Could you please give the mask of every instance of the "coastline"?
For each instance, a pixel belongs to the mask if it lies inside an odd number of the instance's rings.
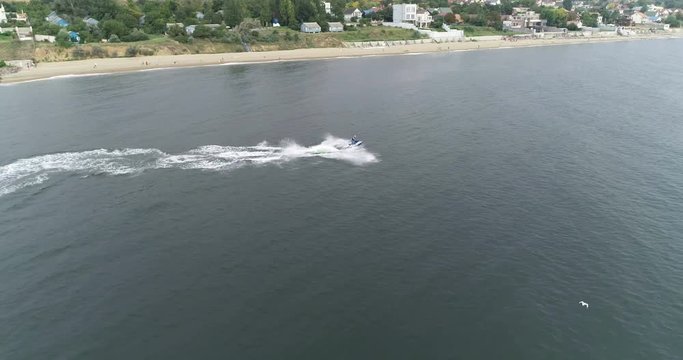
[[[177,55],[168,55],[122,58],[106,58],[71,61],[39,63],[37,67],[5,75],[0,80],[0,84],[12,84],[67,77],[104,75],[108,74],[181,68],[289,61],[298,61],[364,57],[365,56],[384,56],[484,50],[599,43],[625,41],[683,38],[683,34],[678,33],[625,37],[549,39],[529,39],[512,42],[503,40],[477,41],[404,45],[387,47],[353,48],[314,48],[260,52]]]

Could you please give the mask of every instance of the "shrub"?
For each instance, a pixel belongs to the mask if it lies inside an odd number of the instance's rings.
[[[269,34],[260,38],[261,41],[268,42],[272,43],[273,42],[277,42],[279,39],[279,35],[278,37],[277,31],[274,31]]]
[[[128,29],[125,24],[119,21],[115,20],[107,20],[102,23],[102,30],[106,36],[116,35],[120,37],[128,34]]]
[[[166,32],[167,35],[174,38],[179,36],[186,35],[185,29],[183,27],[177,26],[172,26],[168,28]]]
[[[82,48],[80,47],[76,47],[72,52],[72,57],[76,58],[77,59],[82,59],[86,58],[91,54]]]
[[[134,57],[137,55],[138,51],[137,47],[133,46],[129,46],[126,50],[125,55],[127,57]]]
[[[191,39],[189,36],[185,35],[179,35],[174,37],[175,40],[181,43],[191,43]]]
[[[5,67],[7,66],[6,62],[4,60],[0,60],[0,68]]]
[[[119,37],[117,35],[113,34],[109,37],[108,42],[113,43],[120,43],[121,41]]]
[[[228,32],[217,40],[223,43],[227,43],[231,44],[240,43],[240,41],[239,37],[236,33],[232,32]]]
[[[571,23],[567,25],[567,29],[570,31],[576,31],[578,30],[578,26],[576,24],[572,23]]]
[[[91,51],[93,57],[103,58],[108,56],[107,55],[106,51],[102,48],[98,46],[94,46]]]
[[[211,37],[212,33],[212,29],[206,26],[202,25],[197,25],[192,35],[195,38],[207,38]]]
[[[484,16],[480,15],[473,19],[470,19],[470,23],[473,25],[478,26],[486,26],[487,24],[487,22]]]
[[[138,54],[144,56],[151,56],[155,54],[155,50],[154,49],[146,48],[138,48]]]
[[[122,37],[123,41],[129,42],[133,42],[149,40],[149,36],[145,33],[142,31],[136,29],[128,35]]]
[[[227,34],[226,29],[222,28],[218,28],[218,29],[213,30],[212,35],[213,38],[218,39],[225,36]]]
[[[63,47],[67,48],[72,46],[72,43],[68,32],[64,30],[60,30],[56,37],[56,41],[57,45]]]
[[[681,20],[678,19],[678,16],[670,15],[664,20],[664,23],[666,23],[670,25],[670,27],[675,28],[680,27],[681,25]]]

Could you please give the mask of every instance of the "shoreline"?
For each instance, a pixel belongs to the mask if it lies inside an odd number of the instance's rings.
[[[322,60],[376,56],[415,55],[454,52],[569,45],[643,40],[676,39],[683,38],[682,33],[670,33],[672,34],[625,37],[550,39],[526,39],[513,42],[502,40],[417,44],[386,47],[352,48],[313,48],[259,52],[222,53],[214,54],[163,55],[125,58],[104,58],[56,62],[39,63],[37,67],[5,75],[0,80],[0,85],[16,84],[61,78],[108,75],[122,73],[214,66],[223,66],[294,61]]]

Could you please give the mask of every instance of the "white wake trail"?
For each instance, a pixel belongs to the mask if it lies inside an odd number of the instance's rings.
[[[169,154],[157,149],[130,149],[110,150],[104,149],[43,155],[19,160],[0,167],[0,197],[26,187],[41,184],[49,179],[50,174],[71,173],[86,175],[119,175],[134,174],[153,169],[166,169],[171,168],[213,171],[225,171],[248,165],[280,164],[297,159],[315,157],[345,161],[354,165],[363,165],[378,162],[376,155],[361,147],[347,147],[349,141],[329,135],[319,144],[306,147],[289,140],[283,141],[280,146],[274,146],[264,142],[257,145],[248,147],[209,145],[199,147],[180,154]]]

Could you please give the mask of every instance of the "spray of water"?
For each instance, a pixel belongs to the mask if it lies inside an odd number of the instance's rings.
[[[112,150],[102,149],[78,152],[48,154],[19,160],[0,167],[0,197],[29,186],[37,185],[49,180],[50,174],[65,173],[88,175],[116,175],[137,174],[148,170],[173,168],[180,169],[193,169],[211,171],[226,171],[249,165],[281,164],[301,158],[321,158],[345,161],[358,166],[378,162],[377,156],[363,147],[348,147],[348,140],[328,135],[321,143],[308,147],[299,145],[292,140],[283,140],[278,147],[264,142],[254,146],[226,146],[212,145],[202,146],[180,154],[169,154],[157,149],[126,149]]]

